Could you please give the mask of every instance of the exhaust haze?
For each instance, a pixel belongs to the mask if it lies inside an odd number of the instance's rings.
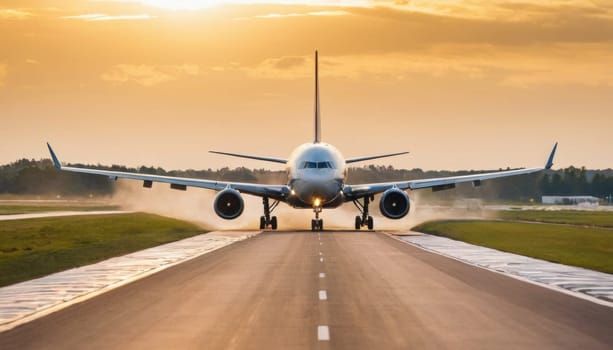
[[[241,216],[233,220],[225,220],[216,215],[213,208],[213,202],[217,193],[206,189],[190,188],[185,191],[171,190],[167,185],[155,183],[151,189],[143,188],[140,182],[126,181],[117,182],[112,202],[127,210],[148,212],[193,222],[208,230],[253,230],[259,228],[259,218],[263,213],[261,198],[248,195],[243,195],[245,207]],[[438,219],[456,219],[482,217],[481,210],[469,210],[460,206],[434,206],[420,200],[418,192],[409,192],[411,206],[409,214],[403,218],[398,220],[387,219],[379,213],[379,196],[370,204],[370,214],[375,218],[375,229],[380,230],[406,231],[423,222]],[[315,217],[311,209],[294,209],[281,202],[272,214],[278,217],[280,230],[310,230],[310,220]],[[324,221],[324,229],[354,229],[355,216],[361,214],[352,203],[346,203],[337,209],[324,209],[320,216]]]

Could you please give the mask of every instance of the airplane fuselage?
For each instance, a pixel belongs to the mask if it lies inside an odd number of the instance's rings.
[[[312,208],[316,207],[327,208],[339,207],[343,202],[343,195],[342,191],[347,174],[345,159],[337,148],[327,143],[306,143],[295,149],[288,160],[287,166],[288,178],[288,185],[291,189],[291,193],[286,202],[295,208]]]

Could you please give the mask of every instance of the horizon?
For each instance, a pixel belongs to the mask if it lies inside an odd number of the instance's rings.
[[[232,171],[243,168],[252,171],[284,172],[286,169],[274,169],[263,167],[248,167],[241,165],[234,167],[224,166],[220,168],[165,168],[160,166],[140,164],[141,165],[107,164],[95,163],[63,162],[61,158],[60,161],[67,166],[73,166],[78,165],[110,168],[113,167],[120,167],[138,170],[143,167],[148,168],[161,169],[166,172],[201,171],[211,171],[216,172],[226,168]],[[428,169],[416,167],[414,168],[402,168],[396,167],[392,164],[373,164],[365,161],[363,165],[348,165],[347,169],[351,170],[356,168],[363,169],[371,166],[387,168],[391,167],[392,170],[403,171],[441,172],[480,172],[505,170],[508,168],[486,169],[457,169],[453,170],[449,169]],[[613,167],[605,168],[590,168],[583,166],[570,165],[565,167],[556,167],[554,163],[554,168],[547,170],[553,172],[560,171],[571,168],[582,170],[583,168],[587,171],[604,172],[609,171],[613,171]],[[48,162],[50,167],[53,167],[53,162],[51,158],[21,158],[7,163],[0,164],[0,167],[12,165],[17,163],[22,160],[38,162]]]
[[[299,143],[312,141],[314,52],[319,50],[322,127],[323,141],[336,146],[346,158],[409,150],[409,155],[363,163],[377,165],[390,164],[399,169],[497,169],[541,166],[555,142],[559,142],[555,169],[581,163],[592,170],[613,168],[613,117],[613,7],[602,1],[495,1],[480,5],[468,0],[403,2],[382,0],[302,1],[218,0],[214,1],[116,0],[76,0],[57,5],[54,1],[8,0],[0,8],[0,27],[4,49],[0,54],[0,139],[0,163],[49,157],[45,142],[51,142],[63,162],[90,164],[154,164],[165,169],[266,168],[281,170],[283,166],[208,154],[208,149],[285,158]]]

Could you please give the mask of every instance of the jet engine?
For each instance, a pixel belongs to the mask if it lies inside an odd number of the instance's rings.
[[[392,188],[387,190],[382,194],[379,205],[380,210],[383,215],[388,218],[393,219],[399,219],[407,215],[409,211],[410,207],[410,202],[409,197],[406,192],[403,191],[396,188]]]
[[[244,209],[244,203],[243,199],[241,195],[238,191],[234,189],[229,188],[221,191],[216,195],[214,202],[214,209],[217,215],[222,218],[230,220],[239,217],[242,213]]]

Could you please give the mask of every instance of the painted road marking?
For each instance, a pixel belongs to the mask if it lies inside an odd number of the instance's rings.
[[[426,235],[418,236],[404,236],[399,239],[418,247],[476,266],[514,278],[587,300],[602,305],[613,307],[613,275],[581,268],[559,264],[510,253],[503,252],[441,237]]]
[[[321,256],[324,254],[320,251],[319,254]]]
[[[317,330],[318,338],[319,341],[329,341],[330,339],[329,329],[328,326],[324,325],[319,325]]]
[[[327,294],[326,290],[320,290],[319,293],[319,300],[322,300],[323,301],[327,300]]]
[[[320,258],[320,262],[322,262],[323,264],[324,259],[322,258],[324,257]]]
[[[325,278],[325,273],[319,273],[319,278]]]

